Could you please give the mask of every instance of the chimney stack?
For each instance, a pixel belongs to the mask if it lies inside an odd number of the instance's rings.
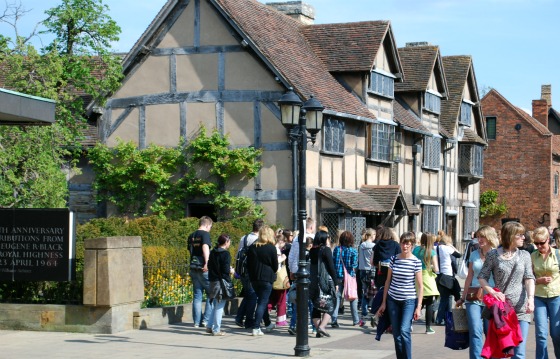
[[[546,100],[547,102],[548,107],[550,108],[552,105],[551,100],[552,102],[551,89],[551,84],[541,85],[541,99]]]
[[[315,11],[312,6],[301,1],[288,1],[284,2],[276,2],[266,3],[266,5],[297,20],[306,25],[310,25],[314,24],[315,16]]]
[[[542,124],[546,127],[548,128],[548,110],[549,108],[546,100],[544,99],[540,99],[536,100],[532,100],[532,117],[536,119]]]

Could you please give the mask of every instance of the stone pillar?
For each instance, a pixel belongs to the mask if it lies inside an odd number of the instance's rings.
[[[144,291],[141,237],[108,237],[106,238],[86,239],[84,244],[85,248],[84,263],[84,287],[83,304],[87,306],[104,307],[113,307],[128,304],[139,304],[143,301]]]

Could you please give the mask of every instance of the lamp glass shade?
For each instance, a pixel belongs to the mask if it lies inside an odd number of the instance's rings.
[[[301,105],[293,104],[280,104],[281,110],[281,120],[283,125],[287,127],[291,127],[295,126],[299,124],[299,116]]]
[[[323,117],[323,115],[322,111],[313,111],[308,110],[306,114],[306,126],[308,131],[320,131],[322,127]]]

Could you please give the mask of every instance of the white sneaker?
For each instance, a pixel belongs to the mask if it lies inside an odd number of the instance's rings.
[[[260,327],[259,329],[253,329],[252,332],[252,336],[262,336],[265,334],[261,331]]]
[[[273,323],[271,323],[271,324],[265,327],[265,332],[270,333],[276,328],[276,325]]]

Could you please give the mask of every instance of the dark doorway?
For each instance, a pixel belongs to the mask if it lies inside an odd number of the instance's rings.
[[[448,213],[447,218],[447,229],[446,234],[452,238],[452,242],[455,247],[457,247],[457,238],[456,234],[457,222],[457,216],[455,215],[449,215]]]
[[[215,208],[213,205],[205,203],[190,203],[192,204],[188,204],[188,210],[187,215],[190,217],[194,217],[201,218],[202,216],[206,216],[211,217],[213,221],[217,221],[217,218],[215,212]]]

